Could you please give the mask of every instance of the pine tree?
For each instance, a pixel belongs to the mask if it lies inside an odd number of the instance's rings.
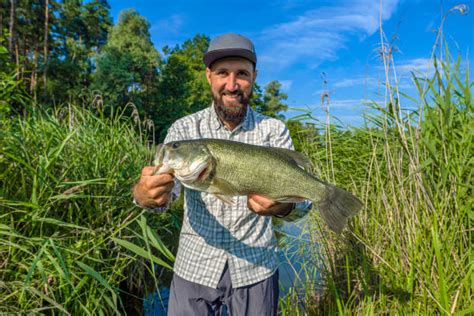
[[[106,45],[97,60],[97,70],[95,74],[93,87],[101,91],[112,106],[124,106],[129,102],[133,102],[142,114],[148,114],[152,112],[157,91],[158,67],[161,59],[160,55],[151,42],[149,30],[150,26],[146,19],[137,12],[132,9],[121,12],[117,24],[112,28]]]
[[[283,120],[284,120],[284,116],[280,112],[287,111],[288,107],[283,101],[287,99],[287,94],[280,91],[281,87],[281,83],[277,81],[270,81],[265,87],[265,91],[263,96],[263,100],[258,104],[257,109],[260,112],[265,115]]]

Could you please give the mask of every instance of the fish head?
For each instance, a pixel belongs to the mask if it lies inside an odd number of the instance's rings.
[[[215,166],[214,159],[206,145],[195,141],[177,141],[162,145],[158,149],[155,161],[155,165],[161,165],[157,173],[171,172],[184,184],[192,184],[204,182],[209,179]]]

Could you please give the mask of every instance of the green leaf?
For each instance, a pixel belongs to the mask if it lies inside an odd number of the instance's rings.
[[[112,238],[115,242],[125,248],[146,259],[148,259],[156,263],[157,264],[172,270],[172,268],[169,264],[164,261],[153,255],[148,253],[147,250],[144,249],[128,241],[116,238]]]
[[[168,259],[173,262],[175,261],[175,257],[171,251],[166,247],[156,233],[148,226],[147,227],[147,235],[152,245],[161,253]]]
[[[108,289],[113,292],[114,292],[114,290],[112,286],[103,278],[101,274],[88,265],[80,261],[75,262],[90,276],[98,281]]]

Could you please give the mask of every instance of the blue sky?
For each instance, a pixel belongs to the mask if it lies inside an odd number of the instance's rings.
[[[321,104],[321,92],[328,91],[330,95],[330,113],[347,125],[359,125],[363,122],[362,115],[367,109],[365,101],[379,101],[383,103],[385,77],[379,51],[381,40],[379,29],[381,17],[386,39],[396,48],[394,58],[400,89],[410,95],[416,96],[410,80],[410,71],[429,73],[431,53],[442,17],[454,6],[464,4],[473,10],[473,0],[454,1],[450,0],[356,0],[312,1],[308,0],[238,1],[202,1],[178,0],[136,1],[110,0],[111,12],[115,23],[122,9],[134,8],[149,21],[153,43],[159,51],[166,45],[173,46],[181,43],[199,33],[212,37],[229,32],[239,33],[253,39],[258,57],[258,73],[257,82],[262,86],[272,80],[281,81],[284,92],[288,94],[287,104],[292,108],[305,108],[311,110],[314,116],[322,119],[324,114]],[[448,14],[444,24],[444,32],[452,54],[461,54],[465,63],[472,61],[474,11],[462,15],[457,9]],[[291,109],[284,115],[291,117],[300,113]]]

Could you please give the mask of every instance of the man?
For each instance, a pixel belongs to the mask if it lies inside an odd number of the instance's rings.
[[[283,204],[256,194],[234,197],[235,205],[227,205],[210,194],[185,189],[185,206],[183,222],[175,265],[169,304],[168,315],[218,315],[222,304],[226,304],[230,315],[276,315],[278,302],[278,265],[276,241],[272,227],[271,216],[284,217],[291,213],[295,205],[290,203]],[[265,146],[293,148],[287,127],[280,121],[257,113],[248,106],[256,76],[256,56],[253,44],[248,38],[235,34],[225,34],[212,40],[203,59],[206,66],[206,76],[211,88],[213,103],[209,108],[178,120],[169,129],[165,142],[201,138],[220,138]],[[141,178],[133,190],[134,198],[138,206],[163,210],[176,194],[176,187],[173,176],[169,174],[153,175],[154,166],[143,167]],[[297,206],[299,210],[308,210],[308,205]]]

